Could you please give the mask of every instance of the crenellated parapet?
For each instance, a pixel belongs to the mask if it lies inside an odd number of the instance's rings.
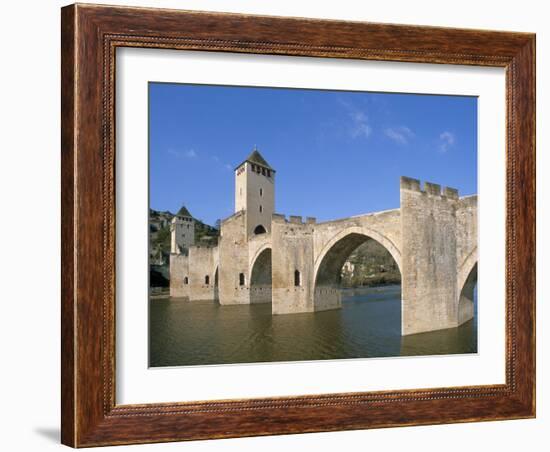
[[[438,184],[430,182],[424,182],[423,186],[422,188],[420,180],[404,176],[401,176],[400,183],[400,189],[432,196],[455,200],[459,200],[459,193],[457,189],[449,187],[443,187]]]
[[[287,220],[287,216],[283,214],[274,213],[272,216],[272,222],[291,224],[302,225],[313,225],[317,222],[315,217],[305,217],[305,220],[302,216],[290,215]]]

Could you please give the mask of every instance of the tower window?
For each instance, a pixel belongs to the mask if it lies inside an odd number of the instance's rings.
[[[209,285],[210,279],[209,280],[209,275],[206,275],[205,278],[205,284],[208,285]]]
[[[245,284],[245,278],[244,273],[239,273],[239,284],[240,286],[244,286]]]
[[[294,286],[299,287],[297,286],[301,286],[301,276],[299,271],[297,270],[295,270],[294,275]]]
[[[263,206],[261,205],[260,204],[259,209],[260,213],[263,212]]]
[[[261,187],[259,190],[260,197],[264,196],[263,195],[263,190]]]
[[[186,276],[184,279],[184,284],[187,285],[188,285],[189,281],[188,277]]]
[[[254,235],[263,234],[267,232],[264,226],[262,225],[258,225],[254,230]]]

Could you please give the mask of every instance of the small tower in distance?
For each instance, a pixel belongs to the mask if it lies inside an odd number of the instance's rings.
[[[255,146],[251,154],[235,169],[235,212],[245,211],[247,228],[247,238],[259,234],[271,232],[271,221],[275,206],[274,201],[275,175],[275,171],[267,162]]]
[[[185,206],[182,206],[176,215],[172,219],[170,227],[171,237],[171,253],[176,254],[180,254],[186,252],[195,242],[195,221]]]

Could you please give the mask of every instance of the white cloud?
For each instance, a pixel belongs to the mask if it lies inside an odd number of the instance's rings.
[[[372,132],[372,128],[368,122],[368,118],[366,114],[360,111],[355,111],[350,114],[351,118],[352,118],[353,124],[351,128],[351,134],[353,138],[362,137],[366,138],[370,136]]]
[[[439,150],[444,153],[446,153],[450,148],[454,146],[456,139],[454,134],[448,131],[445,131],[440,134],[439,139]]]
[[[172,148],[170,148],[166,151],[170,154],[176,157],[181,158],[185,157],[186,158],[195,158],[198,156],[197,152],[193,149],[182,151]]]
[[[347,110],[348,115],[351,120],[351,124],[349,128],[349,132],[352,138],[357,138],[361,137],[366,138],[370,136],[372,132],[372,128],[369,122],[368,117],[365,112],[353,105],[353,104],[342,99],[339,99],[339,103]]]
[[[215,163],[218,167],[227,170],[231,170],[233,169],[231,165],[222,161],[220,157],[216,155],[210,155],[206,152],[202,151],[198,152],[191,148],[183,151],[172,148],[168,148],[167,153],[174,156],[179,159],[198,159],[198,161],[211,161]]]
[[[414,134],[411,129],[405,126],[400,126],[398,127],[387,128],[384,130],[384,134],[393,141],[401,145],[407,145],[414,136]]]

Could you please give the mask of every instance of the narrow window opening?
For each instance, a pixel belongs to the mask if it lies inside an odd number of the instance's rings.
[[[209,285],[210,279],[209,280],[209,275],[206,275],[205,278],[205,284],[208,285]]]
[[[187,285],[188,285],[189,281],[187,275],[184,279],[184,284]]]
[[[245,278],[244,273],[240,273],[239,276],[239,284],[240,286],[244,286],[245,282]]]
[[[260,204],[259,209],[260,213],[264,212],[263,211],[263,206],[261,205]]]
[[[297,286],[301,286],[301,276],[299,271],[297,270],[295,270],[294,275],[294,286],[299,287]]]
[[[263,195],[263,189],[261,188],[259,189],[260,197],[264,196]]]

